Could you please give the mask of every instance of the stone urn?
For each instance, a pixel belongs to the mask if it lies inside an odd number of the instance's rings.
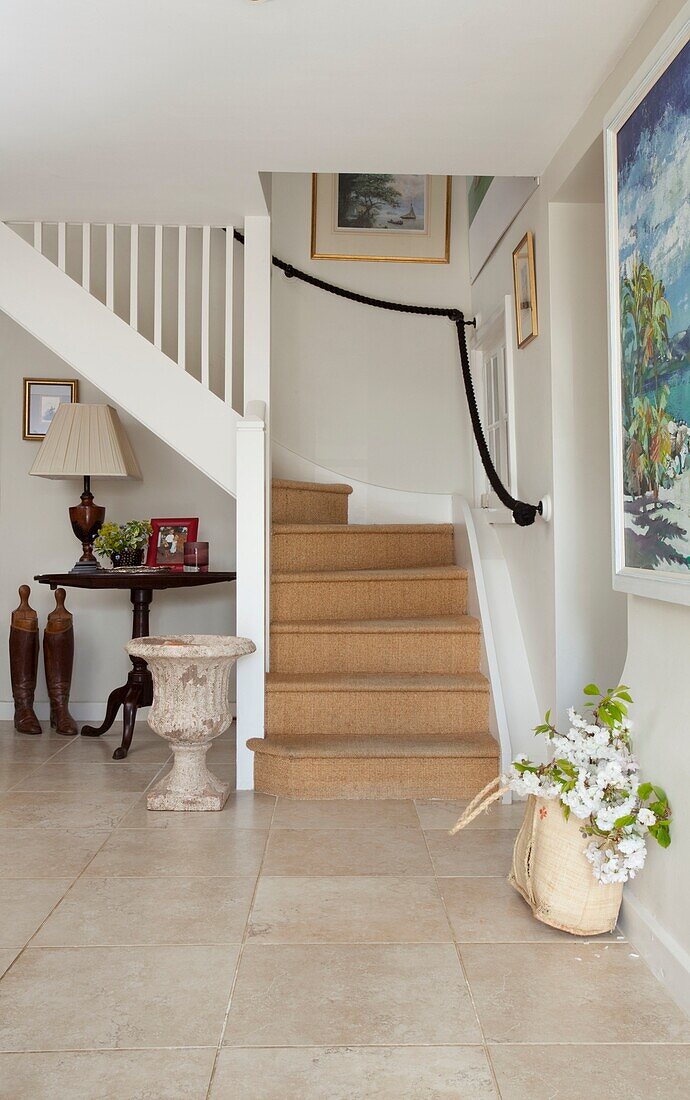
[[[256,647],[249,639],[214,635],[180,635],[133,639],[125,646],[129,655],[146,661],[153,678],[153,704],[147,721],[155,733],[169,741],[174,755],[173,768],[147,793],[148,810],[175,811],[217,811],[223,808],[229,794],[229,784],[221,782],[206,767],[206,754],[212,741],[230,725],[232,718],[229,690],[230,672],[238,657],[253,652]]]

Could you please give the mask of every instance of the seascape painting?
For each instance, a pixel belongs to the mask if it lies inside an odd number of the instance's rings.
[[[613,134],[616,234],[619,327],[618,338],[618,406],[614,428],[621,464],[617,487],[618,564],[621,569],[673,575],[673,580],[690,580],[690,43],[685,44]]]
[[[427,175],[357,174],[342,173],[337,175],[336,230],[368,230],[410,233],[426,233],[428,210],[428,179]]]

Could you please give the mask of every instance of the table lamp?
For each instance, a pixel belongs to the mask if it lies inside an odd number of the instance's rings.
[[[54,479],[83,478],[84,486],[80,504],[69,508],[69,515],[73,531],[82,544],[82,555],[70,572],[95,572],[101,568],[93,554],[93,542],[104,521],[106,508],[94,503],[90,485],[91,477],[130,477],[141,479],[140,468],[116,410],[108,405],[94,405],[63,402],[57,409],[29,474]]]

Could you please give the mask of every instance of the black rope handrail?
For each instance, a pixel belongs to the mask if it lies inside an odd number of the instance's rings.
[[[503,484],[496,470],[490,454],[479,415],[469,361],[465,331],[466,326],[476,327],[476,319],[466,320],[462,311],[455,308],[420,306],[397,303],[368,296],[336,286],[298,269],[277,257],[272,255],[272,264],[290,278],[294,278],[339,297],[361,304],[399,313],[447,318],[455,324],[461,363],[464,386],[473,432],[483,467],[492,488],[501,502],[510,510],[517,525],[528,526],[534,523],[537,515],[543,515],[543,505],[541,501],[536,505],[521,501],[513,497]],[[234,239],[244,246],[244,234],[235,228]]]

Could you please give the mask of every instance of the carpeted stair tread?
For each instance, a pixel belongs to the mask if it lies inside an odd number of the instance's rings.
[[[271,623],[271,632],[288,634],[297,633],[345,634],[354,633],[372,634],[391,633],[414,633],[431,634],[462,633],[479,634],[481,630],[479,619],[468,615],[456,615],[425,618],[353,620],[315,620],[311,621],[299,620]]]
[[[319,758],[361,759],[384,758],[460,758],[497,759],[499,755],[499,743],[488,733],[475,733],[470,737],[455,740],[431,739],[358,737],[298,738],[281,737],[253,738],[247,742],[249,748],[267,755],[292,759]]]
[[[439,534],[452,535],[454,530],[452,524],[330,524],[274,523],[272,529],[274,533],[287,534],[308,534],[323,535],[332,534],[349,536],[353,534],[364,536],[390,533],[406,535],[425,534]]]
[[[277,489],[287,489],[295,491],[316,492],[341,493],[349,495],[353,492],[352,486],[341,483],[319,483],[305,482],[287,479],[272,479],[272,488]]]
[[[467,579],[467,570],[460,567],[451,565],[412,567],[388,569],[358,569],[323,571],[295,572],[273,573],[272,584],[311,582],[325,583],[380,582],[418,581],[446,579]]]
[[[266,675],[266,689],[270,692],[397,692],[405,691],[456,692],[489,692],[488,680],[479,672],[452,675],[424,674],[334,673],[321,673],[311,674],[301,673],[285,674],[273,672]]]

